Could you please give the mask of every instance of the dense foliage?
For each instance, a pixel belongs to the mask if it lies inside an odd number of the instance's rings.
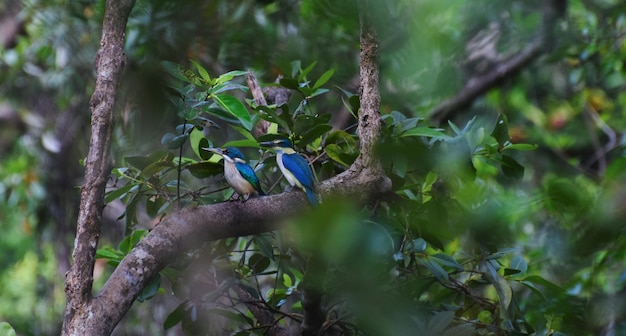
[[[543,1],[482,1],[379,2],[383,136],[377,152],[386,172],[393,182],[393,193],[365,206],[342,199],[328,199],[279,231],[255,236],[225,239],[188,252],[153,280],[118,331],[122,334],[164,333],[263,335],[268,326],[259,325],[246,302],[257,301],[283,325],[296,329],[302,319],[302,283],[311,278],[323,293],[328,332],[379,335],[588,335],[625,333],[623,208],[624,158],[622,135],[625,125],[626,6],[618,1],[568,1],[565,18],[558,20],[550,51],[452,115],[452,121],[434,124],[430,110],[463,88],[466,80],[494,70],[497,64],[522,51],[542,29]],[[138,2],[129,21],[127,37],[127,67],[115,136],[115,162],[106,198],[109,228],[97,254],[107,265],[97,271],[108,273],[155,224],[178,208],[238,200],[223,180],[220,159],[202,148],[232,146],[241,148],[269,194],[282,192],[285,186],[272,153],[261,149],[257,143],[280,134],[292,139],[298,152],[308,159],[319,182],[343,172],[359,155],[355,121],[360,104],[356,84],[359,27],[356,2],[280,0],[276,1]],[[7,224],[2,238],[0,316],[22,334],[56,334],[61,315],[62,273],[55,268],[68,260],[60,245],[71,246],[71,238],[53,233],[64,225],[50,199],[59,200],[52,179],[65,179],[71,195],[80,182],[72,175],[53,176],[55,156],[69,157],[77,170],[86,147],[81,131],[89,127],[85,115],[92,82],[91,64],[103,10],[102,1],[73,3],[26,1],[19,4],[24,30],[13,45],[0,45],[0,103],[14,110],[24,131],[11,135],[0,162],[0,221]],[[289,91],[288,101],[262,106],[252,98],[245,80],[250,68],[261,79],[265,89]],[[270,122],[268,135],[256,135],[254,126],[262,120]],[[67,127],[72,111],[78,111],[83,124]],[[60,134],[77,132],[66,147]],[[75,205],[70,197],[61,199],[70,210]]]

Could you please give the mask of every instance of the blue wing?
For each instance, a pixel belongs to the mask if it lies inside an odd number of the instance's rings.
[[[316,196],[314,190],[314,177],[312,172],[307,161],[303,157],[296,153],[291,154],[284,154],[282,162],[286,169],[290,171],[294,176],[302,185],[310,202],[314,205],[319,204]]]
[[[284,154],[283,159],[283,164],[287,170],[289,170],[303,186],[309,189],[313,189],[314,183],[314,179],[313,174],[307,162],[303,157],[298,154],[294,153],[295,154]]]
[[[265,195],[261,187],[260,182],[254,171],[254,169],[245,163],[239,162],[235,162],[235,166],[243,178],[251,184],[257,192],[261,195]]]

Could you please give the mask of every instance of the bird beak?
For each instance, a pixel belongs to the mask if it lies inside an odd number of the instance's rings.
[[[270,141],[266,141],[268,142],[262,142],[258,144],[262,147],[269,148],[271,148],[275,146],[274,142]]]
[[[211,152],[212,152],[219,155],[223,155],[223,150],[220,148],[208,147],[203,148],[201,149]]]

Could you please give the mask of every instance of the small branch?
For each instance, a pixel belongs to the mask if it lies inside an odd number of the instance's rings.
[[[470,78],[462,89],[452,98],[446,100],[430,111],[428,114],[434,124],[440,124],[444,121],[451,118],[461,110],[469,106],[478,98],[497,85],[504,79],[514,76],[529,65],[540,56],[544,53],[550,50],[553,44],[553,31],[558,18],[564,15],[567,5],[567,0],[549,0],[546,5],[541,26],[539,30],[538,37],[520,52],[508,59],[494,66],[490,72]]]
[[[267,106],[267,102],[259,84],[252,70],[249,70],[246,79],[249,88],[252,94],[254,101],[257,106]],[[261,118],[256,125],[253,131],[255,137],[266,134],[271,123]]]
[[[253,72],[250,70],[247,75],[246,80],[253,96],[254,101],[257,106],[268,106],[268,99],[271,104],[276,104],[277,107],[287,103],[292,90],[280,87],[272,87],[262,90]],[[266,134],[271,123],[261,118],[254,129],[253,132],[256,137]],[[280,109],[278,109],[277,114],[281,113]],[[277,81],[280,79],[280,76]]]
[[[278,325],[271,311],[269,311],[264,303],[259,302],[259,299],[253,297],[250,293],[240,286],[237,286],[236,291],[238,296],[243,301],[254,316],[261,325],[269,326],[264,334],[270,336],[289,336],[288,330]]]

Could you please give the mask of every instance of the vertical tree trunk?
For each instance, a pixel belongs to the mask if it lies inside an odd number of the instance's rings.
[[[112,135],[114,110],[117,90],[124,63],[123,47],[127,20],[135,0],[109,0],[106,5],[101,42],[101,46],[96,56],[95,64],[97,76],[95,90],[90,102],[92,128],[89,149],[85,162],[85,180],[81,190],[81,197],[72,264],[66,276],[66,293],[67,301],[62,331],[63,335],[109,335],[115,325],[111,321],[96,313],[99,307],[94,307],[91,293],[92,289],[95,254],[101,230],[102,209],[104,205],[104,193],[106,181],[110,170],[109,153]]]

